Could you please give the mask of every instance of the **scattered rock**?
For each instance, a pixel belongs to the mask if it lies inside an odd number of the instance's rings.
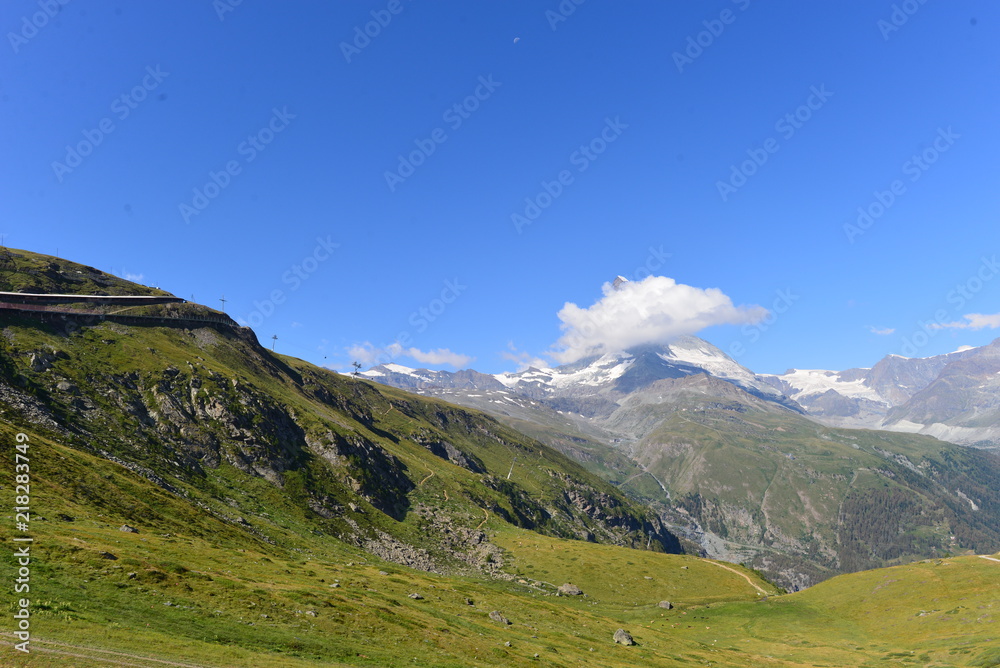
[[[307,615],[312,617],[316,617],[317,615],[316,611],[312,610],[308,610],[304,613]]]
[[[378,573],[379,575],[384,576],[388,575],[388,572],[384,571],[385,570],[380,570]]]
[[[170,607],[173,606],[175,605],[170,601],[167,601],[162,605]]]
[[[507,641],[503,644],[507,647],[512,647],[512,643],[509,641]]]
[[[669,610],[673,608],[672,603],[666,600],[658,602],[658,607]]]
[[[474,601],[473,600],[468,598],[464,598],[464,603],[467,605],[472,606],[474,605]]]
[[[407,596],[410,598],[416,600],[421,600],[425,597],[417,593],[412,593]]]
[[[688,566],[681,566],[681,569],[687,570],[688,568]]]
[[[136,579],[138,576],[137,572],[129,572],[126,577],[130,580]]]
[[[101,558],[111,560],[116,560],[119,558],[118,557],[111,553],[107,552],[100,552],[99,555]]]
[[[512,623],[498,611],[494,610],[489,613],[489,618],[499,623],[506,625],[510,625]]]
[[[644,579],[648,580],[652,580],[653,578],[650,576],[644,576]]]
[[[119,531],[123,532],[132,533],[139,533],[139,530],[129,525],[125,524],[120,527]]]
[[[332,588],[339,588],[341,585],[338,583],[334,583],[330,585],[328,585]]]
[[[558,588],[558,593],[561,595],[574,596],[583,594],[583,591],[577,586],[573,584],[569,583],[565,583]]]
[[[59,381],[56,386],[57,390],[62,392],[66,392],[72,394],[76,394],[78,390],[76,385],[67,381]]]
[[[48,370],[52,365],[56,357],[47,351],[39,351],[30,354],[29,363],[33,371],[37,373]]]
[[[635,645],[635,642],[632,637],[628,632],[623,629],[618,629],[613,636],[614,642],[628,646]]]
[[[75,518],[66,514],[62,513],[57,513],[56,518],[61,521],[67,522],[71,522],[75,521]]]

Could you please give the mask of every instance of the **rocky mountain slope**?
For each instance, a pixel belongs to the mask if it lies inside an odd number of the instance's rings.
[[[888,356],[869,369],[850,369],[842,372],[792,369],[781,375],[760,376],[764,381],[796,401],[812,415],[831,425],[849,427],[864,427],[927,434],[955,443],[994,448],[1000,447],[1000,338],[986,346],[962,349],[952,353],[925,358],[907,358],[895,355]]]
[[[257,502],[243,499],[232,490],[259,479],[293,500],[308,519],[309,530],[336,537],[394,561],[433,571],[497,570],[499,556],[480,528],[488,517],[556,536],[679,552],[678,540],[663,528],[658,518],[567,458],[484,415],[343,376],[264,350],[249,329],[222,324],[210,327],[160,326],[162,313],[148,325],[127,324],[80,310],[80,316],[0,308],[0,418],[9,424],[118,463],[169,491],[230,519],[236,527],[268,540],[275,520]],[[52,282],[43,286],[74,294],[112,280],[93,274],[90,284],[60,278],[66,270],[76,277],[72,264],[10,251],[19,263],[16,271],[0,271],[0,289],[27,289],[22,280],[29,266]],[[142,295],[144,287],[132,285],[131,292]]]
[[[690,338],[667,348],[645,348],[603,356],[570,366],[494,376],[464,372],[460,383],[449,373],[383,366],[368,371],[371,377],[488,411],[503,421],[563,451],[635,497],[655,506],[676,532],[697,543],[711,556],[752,564],[783,585],[797,589],[832,575],[966,549],[991,550],[1000,546],[1000,533],[993,523],[1000,520],[1000,462],[995,456],[915,435],[828,428],[802,413],[798,403],[767,387],[762,380],[707,343]],[[852,388],[863,387],[848,376],[837,381]],[[883,383],[901,376],[883,372]]]

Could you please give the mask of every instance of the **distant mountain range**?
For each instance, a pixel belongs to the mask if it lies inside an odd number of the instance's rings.
[[[889,355],[870,368],[854,368],[842,371],[790,369],[783,374],[757,374],[739,364],[715,346],[699,338],[688,335],[663,346],[647,346],[585,359],[573,364],[551,368],[530,368],[516,373],[484,374],[469,369],[456,372],[416,369],[392,363],[375,366],[360,375],[399,388],[444,396],[479,391],[491,393],[487,401],[464,401],[473,404],[512,404],[517,396],[543,401],[586,417],[597,417],[614,412],[617,400],[654,381],[704,374],[731,384],[756,397],[812,417],[825,424],[837,427],[879,429],[924,434],[959,444],[994,448],[1000,446],[1000,338],[988,345],[926,358],[911,358]]]
[[[995,447],[1000,443],[1000,338],[987,345],[926,358],[907,358],[895,355],[885,357],[870,369],[857,368],[844,371],[804,370],[792,369],[783,374],[761,376],[762,380],[798,403],[811,415],[828,424],[846,427],[864,427],[925,434],[959,444]]]
[[[520,372],[489,375],[470,370],[454,372],[415,369],[392,363],[379,365],[359,374],[367,378],[405,389],[439,392],[443,390],[482,391],[546,400],[564,405],[566,410],[588,417],[603,416],[613,411],[617,400],[657,380],[685,378],[699,374],[705,374],[732,384],[752,395],[799,412],[805,412],[803,408],[786,396],[765,377],[756,375],[736,362],[712,344],[694,336],[685,336],[663,346],[641,346],[624,351],[586,358],[575,363],[553,368],[529,368]],[[502,395],[492,399],[501,403],[506,400]]]
[[[873,368],[837,372],[793,370],[779,376],[756,375],[705,340],[687,336],[662,346],[644,346],[588,358],[570,365],[491,375],[469,370],[454,372],[414,369],[396,364],[382,364],[360,374],[371,380],[477,408],[571,456],[634,497],[657,507],[674,532],[696,543],[709,555],[752,564],[785,586],[798,589],[836,573],[874,567],[972,546],[985,550],[1000,539],[1000,529],[989,527],[992,515],[1000,516],[1000,462],[995,455],[915,434],[869,430],[884,424],[902,432],[932,431],[944,424],[967,441],[986,445],[992,421],[990,396],[997,344],[925,360],[888,357]]]

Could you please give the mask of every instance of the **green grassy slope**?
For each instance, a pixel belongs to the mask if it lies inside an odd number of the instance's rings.
[[[65,335],[54,325],[6,315],[1,363],[11,388],[4,418],[23,421],[32,400],[44,407],[49,428],[69,445],[126,461],[175,486],[186,485],[211,498],[222,493],[236,499],[237,511],[252,515],[260,504],[233,491],[219,490],[211,474],[225,465],[266,480],[307,509],[318,530],[362,543],[380,542],[387,551],[394,539],[437,555],[404,550],[410,557],[449,566],[455,556],[438,551],[440,534],[477,525],[488,512],[524,527],[563,536],[640,546],[651,530],[656,536],[652,549],[677,549],[672,537],[660,528],[657,518],[567,458],[479,414],[357,381],[297,361],[273,356],[244,331],[130,326],[107,322]],[[519,459],[510,480],[505,477],[515,456]],[[454,539],[475,540],[467,531]],[[455,543],[456,551],[475,548]],[[449,502],[438,503],[447,491]]]
[[[90,294],[123,296],[136,295],[169,296],[168,292],[130,282],[86,265],[63,259],[19,249],[2,248],[0,252],[0,291],[34,293]]]
[[[739,568],[693,557],[642,551],[544,536],[492,519],[486,527],[506,552],[513,581],[432,574],[388,563],[341,542],[305,531],[301,511],[259,480],[235,471],[223,472],[233,486],[268,502],[274,521],[255,517],[255,525],[274,542],[263,540],[217,513],[196,507],[114,463],[30,434],[34,501],[32,587],[32,655],[15,654],[6,637],[0,648],[0,663],[32,666],[161,665],[152,660],[199,666],[403,666],[578,665],[633,666],[887,666],[891,665],[990,666],[1000,651],[995,622],[1000,563],[966,556],[838,577],[796,595],[776,596],[770,584]],[[0,529],[0,559],[6,572],[13,570],[11,532]],[[627,628],[639,645],[619,647],[610,640],[616,628]],[[585,596],[554,596],[554,587],[568,581],[582,587]],[[496,609],[512,624],[497,624],[487,614]],[[117,529],[127,521],[141,532],[125,534]],[[10,444],[14,431],[4,427],[0,439]],[[660,600],[671,600],[673,610],[656,607]]]

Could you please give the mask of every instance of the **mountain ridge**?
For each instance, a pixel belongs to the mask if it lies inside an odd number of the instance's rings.
[[[909,358],[890,354],[869,369],[851,369],[840,372],[820,370],[790,370],[783,374],[760,376],[763,380],[803,405],[809,414],[833,426],[871,428],[926,434],[960,444],[994,448],[1000,448],[1000,405],[996,400],[1000,387],[1000,338],[988,344],[925,358]]]
[[[838,573],[942,554],[954,548],[988,549],[1000,540],[1000,533],[983,524],[978,510],[988,508],[983,518],[1000,511],[994,480],[1000,476],[1000,460],[920,435],[829,427],[780,393],[781,387],[759,391],[766,380],[740,366],[706,342],[690,337],[675,347],[644,346],[622,353],[608,353],[556,368],[530,368],[516,374],[464,375],[478,380],[471,386],[455,382],[451,372],[416,370],[399,365],[376,367],[366,373],[375,380],[480,409],[562,451],[657,510],[673,531],[694,542],[709,556],[751,564],[785,587],[801,588]],[[851,387],[856,395],[875,392],[859,382],[864,370],[854,370],[836,381]],[[892,359],[879,369],[882,381],[899,376]],[[894,516],[892,527],[882,524],[887,512]],[[885,530],[895,537],[887,542],[880,537]],[[969,504],[967,486],[978,500]],[[867,524],[876,516],[877,531]],[[955,481],[943,487],[937,479]]]

